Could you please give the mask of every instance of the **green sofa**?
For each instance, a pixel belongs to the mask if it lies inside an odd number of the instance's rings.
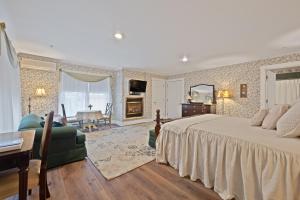
[[[85,136],[82,132],[78,130],[73,127],[64,126],[62,127],[53,127],[52,130],[51,140],[49,145],[48,156],[48,168],[51,168],[75,161],[83,160],[87,156],[87,152],[85,144]],[[30,114],[23,117],[19,126],[19,131],[32,129],[36,130],[34,142],[33,154],[33,158],[39,158],[39,151],[43,129],[41,122],[43,121],[42,118],[34,114]]]

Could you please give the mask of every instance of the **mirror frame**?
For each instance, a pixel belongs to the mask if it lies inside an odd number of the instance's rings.
[[[199,86],[203,86],[201,85],[208,86],[212,86],[213,88],[213,97],[212,104],[216,104],[216,100],[215,89],[215,85],[205,84],[200,84],[191,86],[190,87],[189,95],[191,96],[192,92],[191,93],[192,88]],[[202,102],[200,102],[190,102],[193,103],[197,103],[195,104],[200,103]]]

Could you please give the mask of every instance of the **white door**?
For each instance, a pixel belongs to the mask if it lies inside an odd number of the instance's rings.
[[[174,79],[172,80],[167,80],[166,83],[166,100],[167,118],[177,118],[182,117],[181,105],[184,101],[184,80],[182,79]]]
[[[156,117],[156,110],[159,109],[160,109],[160,114],[161,118],[165,118],[166,116],[166,85],[165,80],[161,79],[152,79],[152,118],[155,119]]]

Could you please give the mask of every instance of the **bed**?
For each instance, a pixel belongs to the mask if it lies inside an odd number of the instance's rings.
[[[199,179],[207,188],[212,188],[219,194],[222,199],[238,199],[257,200],[264,199],[289,200],[300,199],[300,138],[283,138],[277,137],[274,130],[266,130],[259,127],[250,127],[248,119],[222,116],[210,114],[178,120],[163,124],[159,132],[156,143],[156,162],[168,164],[179,171],[179,175],[183,177],[189,176],[191,180],[195,181]]]

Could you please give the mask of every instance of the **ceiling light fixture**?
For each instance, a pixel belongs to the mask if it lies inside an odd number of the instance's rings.
[[[116,32],[114,35],[114,37],[118,40],[122,40],[123,38],[123,34],[119,32]]]
[[[182,62],[184,63],[188,62],[188,57],[187,56],[183,56],[181,59]]]

